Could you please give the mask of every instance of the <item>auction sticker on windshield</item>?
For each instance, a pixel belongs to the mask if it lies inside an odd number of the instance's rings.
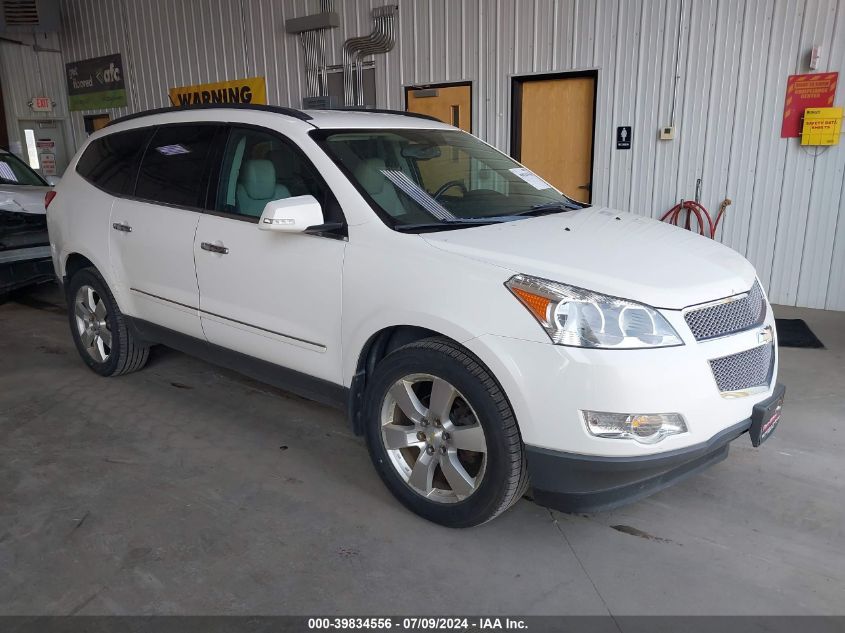
[[[552,189],[552,186],[529,169],[527,168],[522,167],[518,168],[513,168],[508,170],[538,190]]]

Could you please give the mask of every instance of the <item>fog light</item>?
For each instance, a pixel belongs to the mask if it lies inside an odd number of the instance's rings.
[[[669,436],[686,432],[687,428],[683,416],[677,413],[651,414],[633,414],[587,411],[581,411],[588,430],[591,434],[598,437],[618,439],[631,439],[644,444],[654,444]]]

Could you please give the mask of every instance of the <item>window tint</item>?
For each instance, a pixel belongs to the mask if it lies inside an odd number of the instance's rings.
[[[300,152],[276,135],[271,133],[248,129],[233,128],[228,139],[221,172],[216,205],[216,210],[259,218],[268,201],[310,194],[320,201],[327,215],[327,209],[333,209],[333,199],[322,184],[314,168]]]
[[[205,175],[206,162],[217,127],[213,125],[175,125],[158,128],[149,144],[142,160],[134,196],[142,199],[182,206],[195,207],[204,207],[207,182]]]
[[[140,156],[152,132],[149,128],[111,134],[94,141],[87,148],[78,162],[76,169],[78,173],[90,182],[110,193],[121,195],[132,195]]]

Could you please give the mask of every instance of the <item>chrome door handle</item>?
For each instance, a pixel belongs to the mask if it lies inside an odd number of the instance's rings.
[[[112,224],[113,229],[118,231],[125,232],[131,232],[132,230],[131,226],[127,224],[123,223],[116,222]]]
[[[229,250],[228,248],[222,245],[214,244],[206,242],[202,242],[200,247],[204,250],[215,253],[222,254],[228,254]]]

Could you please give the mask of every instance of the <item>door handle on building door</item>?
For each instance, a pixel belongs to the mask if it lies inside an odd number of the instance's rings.
[[[587,184],[579,185],[578,188],[580,189],[591,190],[591,183],[585,183]]]

